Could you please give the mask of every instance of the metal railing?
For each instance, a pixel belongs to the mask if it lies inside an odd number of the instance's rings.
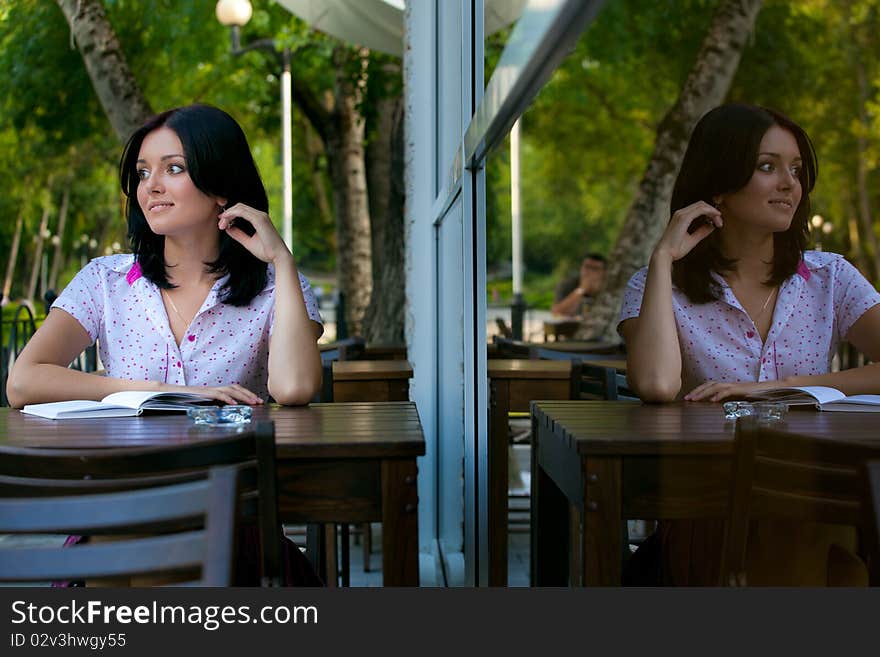
[[[41,318],[36,318],[28,305],[21,304],[17,309],[11,320],[3,320],[0,335],[6,338],[2,343],[2,357],[0,357],[0,406],[8,406],[9,402],[6,394],[6,385],[9,373],[15,361],[27,343],[36,331],[37,323]],[[95,372],[97,368],[97,346],[93,344],[85,350],[70,364],[70,368],[85,372]]]

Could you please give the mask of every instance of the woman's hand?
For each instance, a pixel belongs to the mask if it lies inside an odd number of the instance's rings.
[[[171,384],[164,384],[159,388],[164,392],[183,392],[196,394],[228,404],[262,405],[264,400],[249,390],[240,385],[236,384],[224,386],[183,386]]]
[[[291,257],[291,253],[276,229],[267,213],[257,210],[243,203],[237,203],[218,215],[218,228],[225,231],[232,238],[241,244],[257,258],[265,262],[275,264],[278,258]],[[250,236],[235,224],[235,218],[241,218],[249,222],[255,230],[254,234]]]
[[[701,241],[715,230],[723,225],[721,214],[718,209],[701,200],[675,212],[654,250],[654,254],[665,254],[673,262],[682,258],[688,253]],[[690,226],[695,226],[694,232],[689,232]]]
[[[718,402],[730,399],[742,399],[752,396],[757,393],[784,385],[781,381],[775,381],[752,382],[722,382],[708,381],[698,386],[682,398],[687,401],[703,401]]]

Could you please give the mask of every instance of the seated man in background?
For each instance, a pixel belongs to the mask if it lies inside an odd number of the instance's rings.
[[[560,282],[556,289],[555,301],[551,308],[551,312],[556,316],[573,317],[582,317],[591,300],[598,292],[603,284],[606,266],[606,258],[599,253],[588,253],[583,259],[578,273],[574,274]]]

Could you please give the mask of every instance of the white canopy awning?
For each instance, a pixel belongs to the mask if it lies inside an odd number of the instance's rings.
[[[402,56],[404,28],[404,0],[277,0],[278,4],[305,21],[316,29],[347,42],[397,56]],[[526,0],[485,0],[485,33],[490,34],[514,22],[522,12]]]

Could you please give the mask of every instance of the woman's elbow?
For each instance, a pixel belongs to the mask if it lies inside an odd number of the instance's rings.
[[[292,383],[288,385],[277,385],[273,386],[271,380],[269,383],[269,391],[272,397],[277,403],[287,406],[299,406],[309,404],[314,398],[320,389],[321,384],[319,379],[317,382],[299,383]]]
[[[681,381],[657,379],[646,381],[634,381],[629,384],[643,402],[650,403],[663,403],[675,401],[681,388]]]
[[[21,408],[28,403],[27,391],[20,373],[20,368],[13,367],[9,375],[6,386],[6,395],[10,406],[14,408]]]

